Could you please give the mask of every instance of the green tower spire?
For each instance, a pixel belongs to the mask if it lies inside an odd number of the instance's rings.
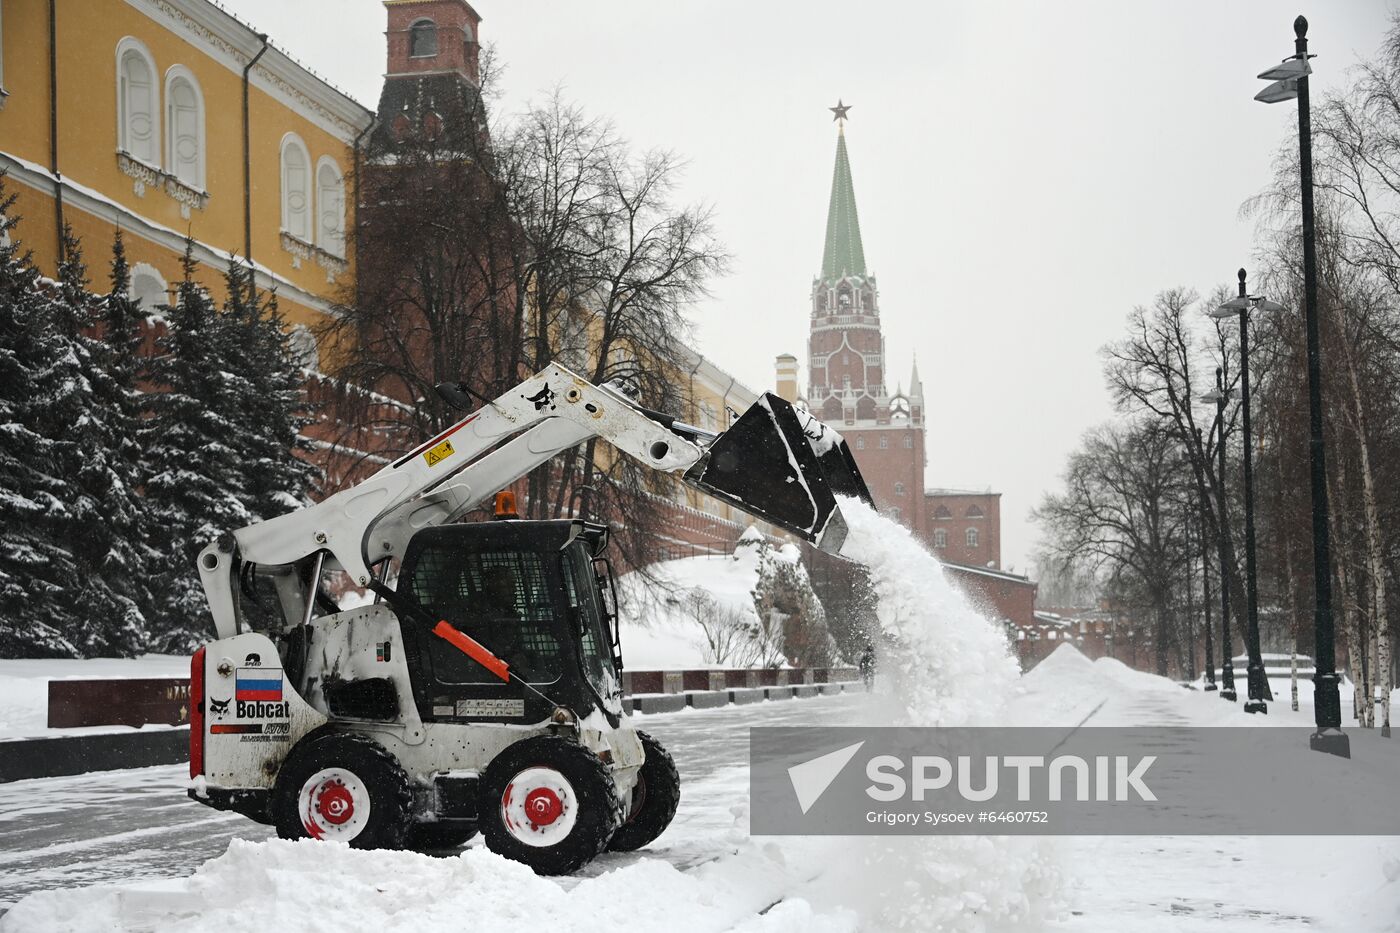
[[[846,275],[867,275],[850,167],[844,135],[844,112],[837,115],[840,123],[828,214],[821,276],[825,280],[834,280]]]

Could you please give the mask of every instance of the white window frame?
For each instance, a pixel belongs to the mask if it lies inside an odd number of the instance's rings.
[[[167,171],[183,184],[202,192],[207,191],[206,174],[207,158],[206,135],[206,109],[201,85],[192,71],[184,65],[176,64],[167,69],[163,86],[165,126],[164,158]],[[175,121],[171,109],[174,105],[173,86],[178,81],[184,81],[193,92],[195,98],[197,133],[196,176],[194,180],[179,178],[177,171],[178,160],[176,156]]]
[[[289,132],[283,136],[279,149],[279,191],[281,206],[281,231],[305,243],[313,242],[316,223],[315,207],[313,195],[315,188],[315,166],[310,157],[309,152],[303,140],[295,133]],[[303,158],[306,174],[305,206],[306,230],[299,232],[292,229],[289,223],[289,193],[287,171],[287,151],[293,148],[297,149]]]
[[[157,268],[147,262],[136,262],[130,268],[128,282],[128,293],[133,302],[136,298],[135,287],[138,277],[150,277],[160,284],[160,289],[165,297],[164,303],[168,304],[170,299],[169,284]],[[142,304],[142,311],[148,315],[156,315],[161,313],[157,307]]]
[[[344,258],[346,237],[345,232],[346,215],[345,202],[345,184],[344,175],[336,161],[329,156],[324,155],[317,160],[313,178],[316,197],[315,229],[316,233],[316,245],[326,252],[338,258]],[[322,201],[321,171],[327,166],[335,173],[339,194],[338,233],[330,237],[322,225],[324,205]]]
[[[865,439],[863,436],[856,438],[856,449],[860,450],[864,450],[866,448]]]
[[[946,529],[940,528],[936,528],[933,534],[933,545],[935,549],[945,549],[947,546],[947,536]]]
[[[969,548],[974,548],[979,547],[980,536],[977,528],[971,527],[966,529],[965,534],[965,546]]]
[[[879,445],[878,445],[880,449],[888,449],[888,437],[882,434],[879,439]]]
[[[125,36],[117,43],[115,57],[115,90],[117,106],[117,149],[136,161],[160,170],[160,160],[163,149],[161,85],[154,58],[144,43],[132,36]],[[136,54],[144,60],[150,75],[152,95],[150,119],[152,124],[151,135],[153,142],[154,158],[150,160],[141,157],[132,151],[131,142],[128,138],[128,120],[123,63],[128,54]]]
[[[913,445],[913,439],[912,435],[906,435],[904,438],[904,447],[907,449],[912,449]]]
[[[895,485],[895,496],[905,496],[905,485],[901,482],[897,482]]]

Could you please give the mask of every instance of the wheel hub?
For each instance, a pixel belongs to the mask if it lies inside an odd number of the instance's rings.
[[[563,803],[553,789],[546,787],[539,787],[532,790],[527,794],[525,802],[525,812],[530,822],[537,826],[545,826],[554,823],[563,812]]]
[[[335,825],[343,824],[353,816],[354,810],[354,804],[353,797],[343,784],[333,783],[328,786],[324,787],[317,801],[317,808],[320,815],[328,822]]]

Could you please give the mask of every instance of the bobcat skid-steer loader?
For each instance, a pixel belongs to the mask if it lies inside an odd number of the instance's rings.
[[[847,448],[836,433],[776,396],[763,396],[724,433],[714,434],[639,407],[615,385],[597,386],[554,364],[355,486],[294,512],[229,533],[200,553],[197,561],[219,638],[196,651],[191,668],[190,797],[276,827],[279,836],[341,841],[360,848],[451,848],[480,832],[490,849],[549,875],[575,871],[605,849],[634,850],[654,840],[673,818],[679,798],[678,772],[664,747],[633,726],[621,707],[621,648],[605,527],[585,521],[519,521],[509,492],[496,497],[498,522],[457,523],[458,518],[560,452],[596,436],[654,469],[680,473],[685,482],[828,549],[837,549],[846,531],[834,495],[870,497]],[[343,610],[326,594],[326,576],[337,571],[375,595],[373,603]],[[473,405],[463,386],[443,385],[437,391],[458,408]]]

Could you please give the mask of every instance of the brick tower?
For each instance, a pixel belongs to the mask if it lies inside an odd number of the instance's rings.
[[[378,109],[377,140],[381,144],[416,135],[441,142],[445,149],[467,151],[486,129],[480,100],[479,29],[481,18],[466,0],[383,0],[387,13],[387,69]]]
[[[808,349],[808,383],[806,401],[811,411],[845,435],[878,506],[922,535],[926,519],[923,504],[924,450],[924,401],[916,366],[907,393],[899,386],[891,393],[888,384],[876,277],[867,270],[844,131],[846,106],[837,105],[838,135],[821,270],[812,283]],[[779,357],[780,370],[787,361]]]

